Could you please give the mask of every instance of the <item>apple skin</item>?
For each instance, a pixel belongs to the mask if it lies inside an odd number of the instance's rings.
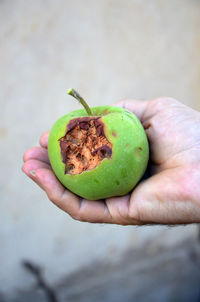
[[[147,166],[149,155],[148,141],[143,127],[137,117],[131,112],[120,107],[112,106],[101,106],[91,108],[92,116],[101,116],[101,120],[104,124],[104,131],[106,138],[112,143],[112,155],[110,159],[104,158],[99,165],[95,168],[75,175],[65,174],[65,165],[62,159],[59,139],[66,134],[67,125],[71,119],[88,116],[87,112],[83,109],[73,111],[57,120],[51,129],[48,141],[48,154],[53,171],[61,183],[69,190],[85,199],[94,200],[104,199],[115,196],[123,196],[132,190],[136,185],[143,175]]]

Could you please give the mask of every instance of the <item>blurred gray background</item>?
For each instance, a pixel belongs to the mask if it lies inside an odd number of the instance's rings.
[[[70,87],[74,87],[86,98],[91,106],[112,103],[124,97],[148,99],[160,96],[171,96],[200,111],[200,0],[154,0],[150,1],[140,0],[72,0],[38,0],[34,1],[18,0],[0,0],[0,7],[0,140],[1,144],[0,156],[0,302],[23,302],[106,301],[140,301],[200,301],[200,255],[198,227],[194,225],[169,228],[165,226],[128,227],[82,223],[73,220],[50,203],[42,190],[38,187],[21,172],[23,152],[31,146],[38,145],[40,134],[49,129],[58,117],[80,107],[65,91]],[[42,270],[43,285],[38,286],[38,277],[34,272],[39,266]],[[24,261],[28,262],[29,270],[23,265]]]

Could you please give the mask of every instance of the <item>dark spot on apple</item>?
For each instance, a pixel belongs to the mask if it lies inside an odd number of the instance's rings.
[[[122,170],[121,168],[121,176],[122,178],[126,178],[127,176],[127,171],[124,167]]]
[[[98,184],[100,182],[96,179],[93,180]]]
[[[127,149],[130,145],[131,144],[126,144],[125,146]]]
[[[140,155],[141,155],[143,150],[142,149],[141,147],[137,147],[136,149],[135,147],[134,153],[135,157],[140,157]]]
[[[112,135],[113,137],[117,137],[117,135],[116,131],[112,131]]]
[[[117,180],[114,182],[118,185],[120,185],[120,182]]]

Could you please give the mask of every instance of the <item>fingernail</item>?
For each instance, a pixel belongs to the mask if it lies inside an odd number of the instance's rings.
[[[36,172],[35,170],[31,170],[29,173],[33,176],[35,176]]]

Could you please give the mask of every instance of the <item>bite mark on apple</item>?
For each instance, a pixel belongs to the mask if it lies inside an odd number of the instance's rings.
[[[104,158],[110,159],[112,155],[112,144],[108,140],[105,135],[104,130],[104,123],[100,119],[100,117],[81,117],[70,120],[67,126],[66,133],[64,136],[59,139],[60,143],[61,153],[63,161],[65,164],[65,173],[73,175],[82,173],[84,171],[93,169],[97,167]]]

